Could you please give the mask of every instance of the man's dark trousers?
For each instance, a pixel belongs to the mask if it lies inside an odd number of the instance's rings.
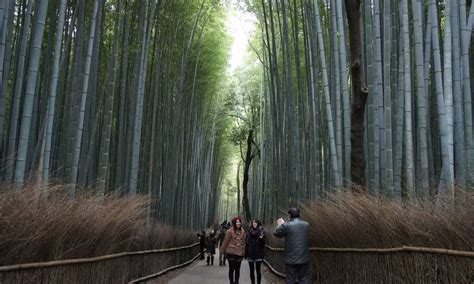
[[[288,284],[298,283],[301,284],[310,284],[309,265],[308,263],[305,264],[285,264],[286,274],[286,279]]]

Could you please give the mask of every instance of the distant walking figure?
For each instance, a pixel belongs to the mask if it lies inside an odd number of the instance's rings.
[[[222,245],[220,248],[220,254],[225,253],[229,263],[229,279],[231,284],[237,284],[239,283],[241,263],[245,254],[245,231],[242,227],[242,222],[239,216],[232,219],[232,227],[227,231]]]
[[[221,224],[221,228],[217,239],[219,248],[222,246],[226,233],[228,229],[227,221],[225,221]],[[225,253],[220,253],[219,256],[219,266],[225,266],[226,260],[226,258]]]
[[[207,236],[206,241],[207,262],[207,265],[213,265],[215,252],[217,241],[214,230],[211,230],[209,236]]]
[[[309,264],[309,241],[308,237],[309,227],[308,223],[300,219],[300,211],[296,208],[290,208],[288,212],[290,221],[286,223],[281,217],[277,221],[278,225],[274,231],[274,235],[280,238],[284,237],[285,239],[284,258],[287,282],[289,284],[295,283],[306,284],[310,283]]]
[[[263,229],[262,223],[258,220],[252,220],[251,225],[246,235],[246,257],[249,263],[251,283],[256,284],[254,283],[261,284],[261,265],[263,261],[264,256],[265,242],[265,233]],[[257,276],[257,282],[255,282],[255,269]]]
[[[206,236],[205,231],[201,231],[203,232],[197,234],[199,240],[200,250],[200,259],[203,260],[205,259],[204,252],[205,254],[206,242]]]

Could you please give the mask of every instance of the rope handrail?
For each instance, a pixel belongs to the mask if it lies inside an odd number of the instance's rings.
[[[263,259],[263,261],[272,272],[277,275],[283,278],[286,278],[286,274],[282,273],[277,270],[265,259]]]
[[[421,247],[404,246],[396,248],[333,248],[311,247],[308,249],[311,251],[317,251],[340,252],[344,252],[367,253],[380,253],[403,252],[418,252],[440,254],[468,257],[474,257],[474,252],[435,248]],[[283,248],[277,248],[266,245],[267,248],[273,251],[283,251]]]
[[[62,260],[43,262],[20,264],[4,266],[0,266],[0,272],[4,272],[18,270],[37,268],[43,268],[47,267],[68,265],[77,264],[89,263],[123,257],[125,256],[138,255],[161,253],[186,249],[194,247],[200,244],[198,242],[190,245],[172,248],[157,249],[153,250],[130,252],[125,252],[89,258],[72,259]]]

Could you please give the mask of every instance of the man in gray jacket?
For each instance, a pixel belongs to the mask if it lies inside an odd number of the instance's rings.
[[[290,208],[288,212],[290,221],[286,222],[281,218],[277,220],[278,225],[274,231],[274,235],[280,238],[284,237],[285,239],[284,259],[286,271],[287,284],[288,283],[310,284],[309,263],[309,238],[308,240],[309,227],[308,223],[300,219],[300,211],[296,208]]]

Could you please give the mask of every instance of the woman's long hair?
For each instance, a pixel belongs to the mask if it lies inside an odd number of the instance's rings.
[[[234,231],[242,229],[242,219],[238,216],[235,217],[231,220],[232,226],[234,230]],[[236,226],[237,220],[239,220],[241,224],[241,227],[239,228],[237,228],[237,224]]]
[[[259,234],[261,233],[261,229],[260,227],[262,226],[262,222],[261,221],[257,219],[253,219],[250,223],[249,233],[252,234]],[[257,228],[254,228],[253,225],[254,222],[257,223]]]

